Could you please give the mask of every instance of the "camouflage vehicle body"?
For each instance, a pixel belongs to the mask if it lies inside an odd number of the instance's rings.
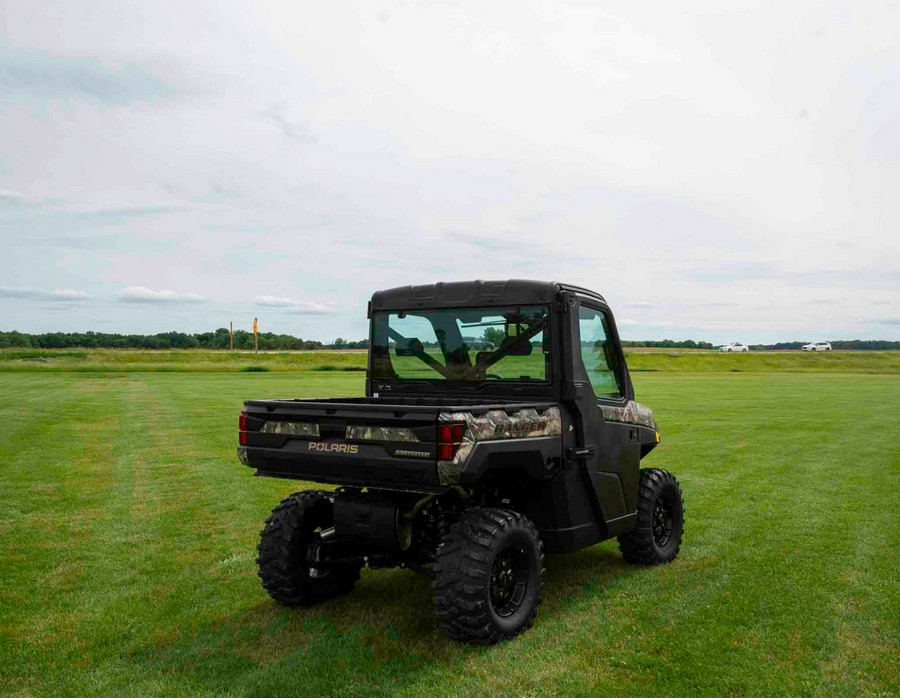
[[[433,576],[442,587],[441,543],[475,513],[493,512],[512,529],[533,526],[540,548],[552,552],[568,552],[634,530],[639,518],[640,461],[660,440],[651,409],[637,403],[613,317],[603,297],[588,290],[554,282],[518,281],[478,281],[395,288],[375,293],[369,305],[371,328],[365,398],[247,400],[241,416],[239,458],[258,475],[320,482],[340,486],[325,496],[330,514],[322,537],[310,544],[306,570],[320,566],[408,566]],[[522,628],[505,627],[502,612],[490,632],[466,629],[458,617],[443,623],[453,637],[489,641],[510,637]],[[444,318],[449,315],[464,333],[485,325],[485,338],[474,348],[448,338],[456,328]],[[429,344],[394,329],[414,321],[427,328],[430,321],[438,341]],[[265,530],[260,559],[262,582],[277,601],[290,604],[268,583],[264,566]],[[602,322],[602,343],[581,335]],[[511,618],[523,615],[518,606]]]

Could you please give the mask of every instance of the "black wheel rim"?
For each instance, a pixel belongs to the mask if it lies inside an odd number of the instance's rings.
[[[652,525],[653,540],[657,546],[662,547],[666,546],[671,539],[674,526],[674,503],[671,497],[664,495],[660,495],[657,499],[654,505]]]
[[[528,559],[524,548],[518,547],[508,547],[500,552],[495,560],[491,574],[490,587],[490,600],[495,612],[502,617],[509,617],[516,613],[522,605],[526,594],[528,578]]]

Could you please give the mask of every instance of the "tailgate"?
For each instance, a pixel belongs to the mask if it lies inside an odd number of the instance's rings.
[[[434,407],[344,403],[309,400],[245,401],[242,440],[239,452],[242,461],[262,475],[315,481],[335,484],[432,491],[443,489],[438,482],[436,468],[436,434],[438,409]]]

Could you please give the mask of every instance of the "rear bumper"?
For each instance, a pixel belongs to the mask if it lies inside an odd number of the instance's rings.
[[[256,470],[256,475],[318,482],[338,485],[359,486],[426,492],[439,492],[447,489],[439,484],[434,460],[420,458],[400,458],[389,455],[381,444],[358,444],[355,453],[327,452],[309,452],[309,441],[297,439],[289,441],[279,448],[269,448],[257,446],[239,447],[238,455],[242,463]]]

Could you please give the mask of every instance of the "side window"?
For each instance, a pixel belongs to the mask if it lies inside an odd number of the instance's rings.
[[[613,345],[609,340],[609,323],[603,311],[581,306],[579,310],[580,340],[580,350],[583,363],[595,393],[599,398],[608,397],[617,398],[623,394],[620,375],[618,356]]]

